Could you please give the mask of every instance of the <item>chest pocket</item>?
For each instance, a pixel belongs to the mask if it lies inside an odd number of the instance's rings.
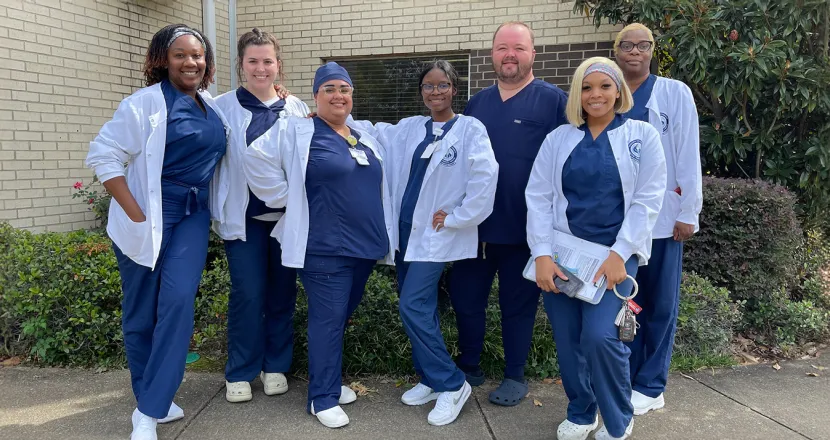
[[[508,150],[510,156],[520,159],[534,161],[538,153],[540,147],[545,137],[548,133],[547,124],[535,119],[520,116],[512,119],[509,125],[510,138],[515,141]]]

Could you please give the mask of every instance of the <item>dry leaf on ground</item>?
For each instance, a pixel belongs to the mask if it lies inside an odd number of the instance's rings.
[[[533,402],[535,406],[539,407],[543,406],[542,402],[537,399],[534,399]]]
[[[9,367],[17,366],[21,364],[21,359],[18,357],[12,357],[10,358],[5,360],[1,362],[0,361],[0,366]]]
[[[372,392],[376,392],[378,390],[371,389],[367,387],[359,382],[352,382],[348,387],[353,390],[358,396],[365,396]]]
[[[776,363],[772,365],[772,368],[776,370],[776,371],[781,370],[782,367],[776,362]]]
[[[821,366],[811,365],[811,367],[819,371],[823,371],[827,369],[826,367]]]
[[[807,373],[807,376],[813,377],[817,377],[821,376],[817,373],[809,372],[811,373]]]
[[[550,378],[546,378],[542,380],[542,383],[546,385],[552,384],[554,381],[554,379]]]

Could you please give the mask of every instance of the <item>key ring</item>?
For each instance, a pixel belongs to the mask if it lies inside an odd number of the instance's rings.
[[[630,275],[626,275],[627,279],[631,279],[633,283],[633,290],[631,296],[625,297],[618,293],[616,284],[613,289],[615,295],[621,300],[626,301],[633,299],[638,293],[638,284],[635,278]]]

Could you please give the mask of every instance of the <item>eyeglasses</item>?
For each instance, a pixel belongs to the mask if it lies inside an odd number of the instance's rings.
[[[619,48],[624,52],[631,52],[635,46],[641,52],[647,52],[652,48],[653,44],[651,41],[643,41],[636,43],[629,41],[620,41]]]
[[[429,84],[421,84],[420,87],[423,93],[431,93],[437,88],[440,93],[445,93],[451,89],[451,84],[447,83],[440,83],[436,86]]]
[[[325,95],[333,96],[335,92],[339,92],[342,96],[351,96],[354,90],[351,86],[343,85],[345,86],[337,86],[329,85],[321,87]]]

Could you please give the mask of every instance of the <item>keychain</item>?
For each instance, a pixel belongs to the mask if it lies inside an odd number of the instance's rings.
[[[622,300],[622,307],[615,320],[615,325],[619,326],[619,339],[623,342],[632,342],[635,338],[638,325],[636,321],[635,311],[633,311],[631,306],[632,300],[638,293],[638,285],[635,279],[629,275],[626,276],[634,282],[632,295],[625,297],[619,294],[615,285],[613,290],[616,296]]]

